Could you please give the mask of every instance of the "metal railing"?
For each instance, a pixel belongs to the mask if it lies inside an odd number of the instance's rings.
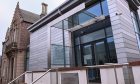
[[[105,65],[100,65],[90,66],[86,66],[84,67],[88,69],[93,68],[97,68],[110,67],[114,68],[115,76],[116,80],[116,84],[118,84],[117,74],[116,69],[117,66],[128,66],[129,64],[130,63],[118,64],[109,63]],[[56,69],[49,69],[42,75],[34,81],[31,83],[29,84],[34,84],[38,81],[48,73],[52,70],[56,70],[58,73],[59,68],[54,68]],[[57,78],[57,80],[58,80],[58,79]],[[58,82],[57,81],[57,83],[58,83]]]
[[[7,84],[11,84],[17,80],[21,77],[25,75],[25,74],[30,72],[32,71],[27,71],[25,72],[14,79]]]
[[[118,66],[129,66],[129,63],[120,64],[116,64],[108,63],[109,64],[102,65],[88,66],[84,66],[83,69],[84,67],[88,70],[89,69],[94,69],[99,68],[97,69],[101,68],[110,67],[114,68],[115,76],[116,82],[115,80],[116,84],[118,84],[117,74],[116,69]],[[53,69],[49,69],[43,74],[38,78],[33,81],[33,78],[32,81],[30,84],[34,84],[42,78],[52,70],[56,70],[58,74],[59,68],[55,68]],[[32,73],[32,71],[28,71],[24,73],[19,76],[7,84],[11,84],[18,79],[27,73]],[[57,84],[58,84],[58,77],[57,79]],[[61,67],[60,69],[62,69]]]
[[[31,83],[29,84],[34,84],[35,83],[43,77],[53,69],[48,69],[46,72],[37,79]]]

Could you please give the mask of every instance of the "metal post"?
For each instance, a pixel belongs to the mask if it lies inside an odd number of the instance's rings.
[[[114,67],[114,70],[115,74],[116,84],[118,84],[117,74],[115,65]]]
[[[60,84],[58,82],[58,70],[56,70],[56,84]]]
[[[33,70],[31,73],[31,82],[33,82]]]
[[[62,29],[63,41],[63,49],[64,61],[64,67],[66,67],[66,59],[65,50],[66,52],[65,47],[65,36],[64,25],[64,21],[62,21]]]
[[[86,74],[87,80],[87,84],[89,84],[89,80],[88,73],[88,69],[86,69]]]
[[[131,84],[130,72],[130,67],[128,65],[127,68],[128,72],[127,72],[129,79],[129,83]]]

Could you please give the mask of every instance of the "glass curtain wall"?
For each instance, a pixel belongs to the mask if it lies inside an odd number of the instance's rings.
[[[117,61],[116,52],[114,42],[113,35],[111,27],[107,27],[109,28],[100,29],[102,30],[95,31],[91,33],[86,34],[79,37],[76,37],[75,40],[75,51],[77,66],[85,65],[87,66],[94,65],[98,65],[106,63],[116,63]]]
[[[81,26],[82,28],[82,24],[94,18],[94,19],[103,15],[106,17],[110,16],[109,15],[107,3],[107,0],[99,0],[99,1],[91,5],[85,9],[63,20],[55,24],[51,27],[51,66],[54,67],[66,67],[70,65],[70,61],[75,63],[78,66],[89,66],[98,65],[106,63],[116,63],[117,61],[116,52],[113,38],[112,29],[111,27],[105,27],[98,29],[95,31],[89,32],[85,34],[80,35],[77,37],[75,37],[71,38],[71,34],[75,32],[71,32],[67,29],[73,28],[76,26]],[[87,71],[89,72],[88,73],[89,81],[98,82],[100,82],[100,79],[99,70],[91,69]],[[72,48],[73,50],[74,50],[75,60],[70,60],[71,56],[72,57]],[[72,43],[74,43],[73,46],[74,44],[73,49],[71,45],[71,44]],[[70,40],[74,40],[74,42],[70,42],[72,41]]]
[[[64,30],[65,24],[64,26],[64,21],[62,21],[58,23],[54,26],[56,27],[51,27],[51,65],[52,69],[54,67],[69,67],[70,65],[70,54],[71,50],[70,41],[71,43],[69,33],[67,30]]]
[[[68,66],[70,65],[70,61],[71,49],[72,51],[71,47],[71,43],[70,39],[71,39],[69,35],[70,33],[67,29],[73,28],[74,27],[78,25],[82,26],[81,24],[87,21],[100,16],[103,15],[107,16],[108,14],[107,1],[105,0],[101,0],[91,6],[71,16],[59,22],[52,26],[51,31],[51,64],[53,67],[58,66],[62,67],[64,66]]]
[[[77,36],[75,39],[74,47],[75,51],[75,55],[76,63],[77,66],[87,66],[102,65],[106,63],[117,63],[117,59],[115,47],[113,36],[112,29],[111,27],[106,27],[108,28],[99,29],[101,30],[94,31],[90,33],[85,34]],[[98,69],[89,69],[88,72],[88,77],[90,78],[88,78],[90,82],[100,82],[100,73]]]

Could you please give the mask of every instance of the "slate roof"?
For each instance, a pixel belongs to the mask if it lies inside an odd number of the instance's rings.
[[[33,23],[40,19],[40,15],[34,13],[21,9],[20,8],[21,15],[24,21],[31,23]]]

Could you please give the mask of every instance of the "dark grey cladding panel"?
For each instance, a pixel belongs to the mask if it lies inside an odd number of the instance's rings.
[[[139,7],[140,5],[140,0],[131,0],[134,1]]]
[[[127,0],[129,4],[131,7],[131,8],[136,9],[138,9],[138,6],[140,6],[140,0]]]
[[[138,6],[140,6],[140,0],[126,0],[130,3],[132,3]]]

